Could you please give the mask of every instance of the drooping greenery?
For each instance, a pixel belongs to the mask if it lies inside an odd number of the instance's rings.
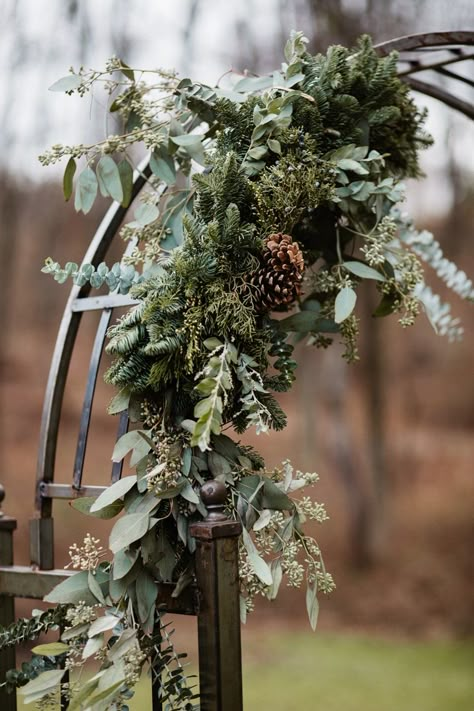
[[[294,379],[293,334],[326,348],[336,335],[345,343],[347,360],[357,359],[357,291],[361,281],[370,280],[381,295],[376,317],[396,312],[403,327],[412,324],[426,292],[418,253],[445,273],[447,266],[421,243],[395,206],[403,199],[402,178],[419,176],[418,151],[431,141],[423,132],[424,116],[396,76],[396,54],[380,59],[365,36],[354,49],[331,47],[325,55],[309,56],[303,34],[293,32],[285,48],[285,63],[269,77],[230,77],[229,86],[213,88],[167,73],[138,71],[113,58],[103,72],[80,70],[54,84],[51,89],[84,94],[97,82],[105,80],[110,97],[109,111],[121,120],[122,130],[91,146],[55,146],[40,158],[45,165],[68,156],[63,185],[66,200],[74,196],[75,208],[88,213],[98,192],[128,206],[132,193],[131,147],[138,143],[148,151],[150,176],[122,236],[133,243],[122,265],[60,265],[50,259],[43,270],[62,282],[71,276],[76,284],[104,285],[132,296],[137,302],[110,331],[108,349],[114,360],[105,378],[119,390],[109,407],[112,415],[127,410],[136,427],[117,442],[112,458],[117,462],[129,455],[136,474],[113,484],[96,501],[75,501],[75,508],[107,519],[123,512],[110,532],[108,561],[101,560],[107,553],[91,536],[71,548],[72,564],[81,571],[58,586],[46,599],[71,606],[62,640],[71,646],[67,664],[77,667],[96,654],[102,661],[101,671],[82,690],[64,688],[74,706],[81,702],[89,708],[124,704],[145,665],[171,663],[157,641],[156,582],[175,582],[175,596],[192,582],[195,543],[188,526],[206,515],[199,488],[210,477],[226,483],[228,515],[241,521],[240,574],[242,620],[253,609],[256,596],[275,597],[282,582],[294,587],[306,586],[306,605],[311,626],[317,627],[318,592],[329,593],[335,586],[323,563],[317,542],[303,531],[305,520],[325,521],[325,507],[295,493],[316,482],[317,474],[296,472],[288,461],[270,473],[259,455],[221,432],[227,426],[240,433],[253,426],[258,432],[285,427],[286,418],[274,394],[290,389]],[[170,709],[197,708],[179,664],[174,688],[162,687]],[[62,676],[54,670],[28,684],[23,692],[32,699],[52,693]],[[431,320],[455,336],[457,325],[431,298]],[[455,269],[456,292],[470,298],[470,288]],[[272,310],[293,312],[274,319]],[[86,163],[76,178],[78,160]],[[106,608],[101,617],[94,605]]]

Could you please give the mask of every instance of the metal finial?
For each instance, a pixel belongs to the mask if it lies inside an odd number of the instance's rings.
[[[226,518],[224,511],[227,495],[227,491],[224,483],[216,480],[210,480],[203,484],[200,491],[202,500],[208,512],[206,519],[206,522],[217,521],[224,521]]]

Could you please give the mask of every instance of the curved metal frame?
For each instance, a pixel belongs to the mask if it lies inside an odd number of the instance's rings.
[[[474,82],[469,78],[446,69],[447,65],[457,64],[474,59],[474,31],[455,31],[451,32],[424,33],[406,36],[398,38],[376,45],[376,49],[383,57],[395,50],[399,53],[400,77],[415,91],[422,93],[438,100],[474,120],[474,103],[465,100],[447,87],[414,78],[413,74],[430,71],[470,87],[474,86]],[[447,55],[441,58],[434,56],[444,51]]]

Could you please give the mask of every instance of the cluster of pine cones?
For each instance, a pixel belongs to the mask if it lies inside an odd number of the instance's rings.
[[[250,277],[256,310],[261,312],[292,304],[300,294],[304,268],[304,260],[302,252],[297,242],[289,235],[281,233],[276,233],[268,236],[265,242],[265,249],[263,255],[263,265]]]

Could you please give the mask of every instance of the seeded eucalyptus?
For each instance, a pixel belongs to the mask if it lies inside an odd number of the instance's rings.
[[[422,305],[439,331],[458,338],[459,324],[424,283],[422,258],[462,297],[473,299],[472,283],[445,258],[429,233],[418,233],[397,207],[405,194],[401,179],[419,176],[418,151],[431,142],[423,130],[424,116],[396,75],[396,54],[380,59],[366,36],[352,49],[331,46],[326,55],[309,55],[303,34],[293,32],[285,48],[285,63],[269,76],[228,76],[228,86],[211,87],[167,72],[133,69],[114,57],[103,72],[81,69],[58,81],[51,89],[84,95],[100,81],[109,95],[109,111],[118,122],[117,132],[94,145],[55,146],[40,158],[45,166],[67,157],[63,194],[86,214],[99,193],[129,206],[136,144],[147,153],[150,175],[121,236],[134,244],[121,264],[97,266],[47,261],[43,270],[62,283],[68,279],[130,294],[138,302],[110,329],[107,349],[114,359],[105,379],[118,390],[109,407],[111,415],[127,410],[137,427],[118,440],[113,453],[114,462],[129,456],[136,473],[121,479],[95,499],[77,499],[72,505],[82,512],[108,519],[122,513],[110,532],[109,556],[92,536],[71,551],[78,573],[54,589],[46,600],[69,606],[61,650],[68,668],[81,667],[90,656],[101,662],[101,671],[79,690],[63,684],[63,692],[88,708],[104,708],[104,700],[120,709],[149,660],[168,673],[161,692],[170,709],[197,708],[196,699],[156,609],[157,582],[174,582],[176,596],[192,582],[195,545],[189,525],[206,515],[198,490],[211,477],[226,484],[228,514],[244,524],[240,548],[241,615],[244,621],[259,595],[274,600],[281,584],[306,588],[306,610],[313,630],[318,618],[318,596],[335,588],[315,539],[304,530],[306,521],[325,522],[325,509],[304,491],[317,482],[317,474],[295,471],[289,461],[269,471],[258,453],[223,433],[231,428],[238,434],[252,427],[259,433],[284,427],[287,420],[275,394],[290,389],[294,380],[293,335],[325,348],[337,337],[345,343],[347,360],[357,360],[357,294],[360,283],[368,279],[380,295],[374,317],[397,313],[402,326],[411,325]],[[62,671],[54,669],[42,677],[45,698],[62,679]],[[26,699],[40,698],[35,678],[23,688]],[[48,647],[41,654],[54,657],[55,651]]]

